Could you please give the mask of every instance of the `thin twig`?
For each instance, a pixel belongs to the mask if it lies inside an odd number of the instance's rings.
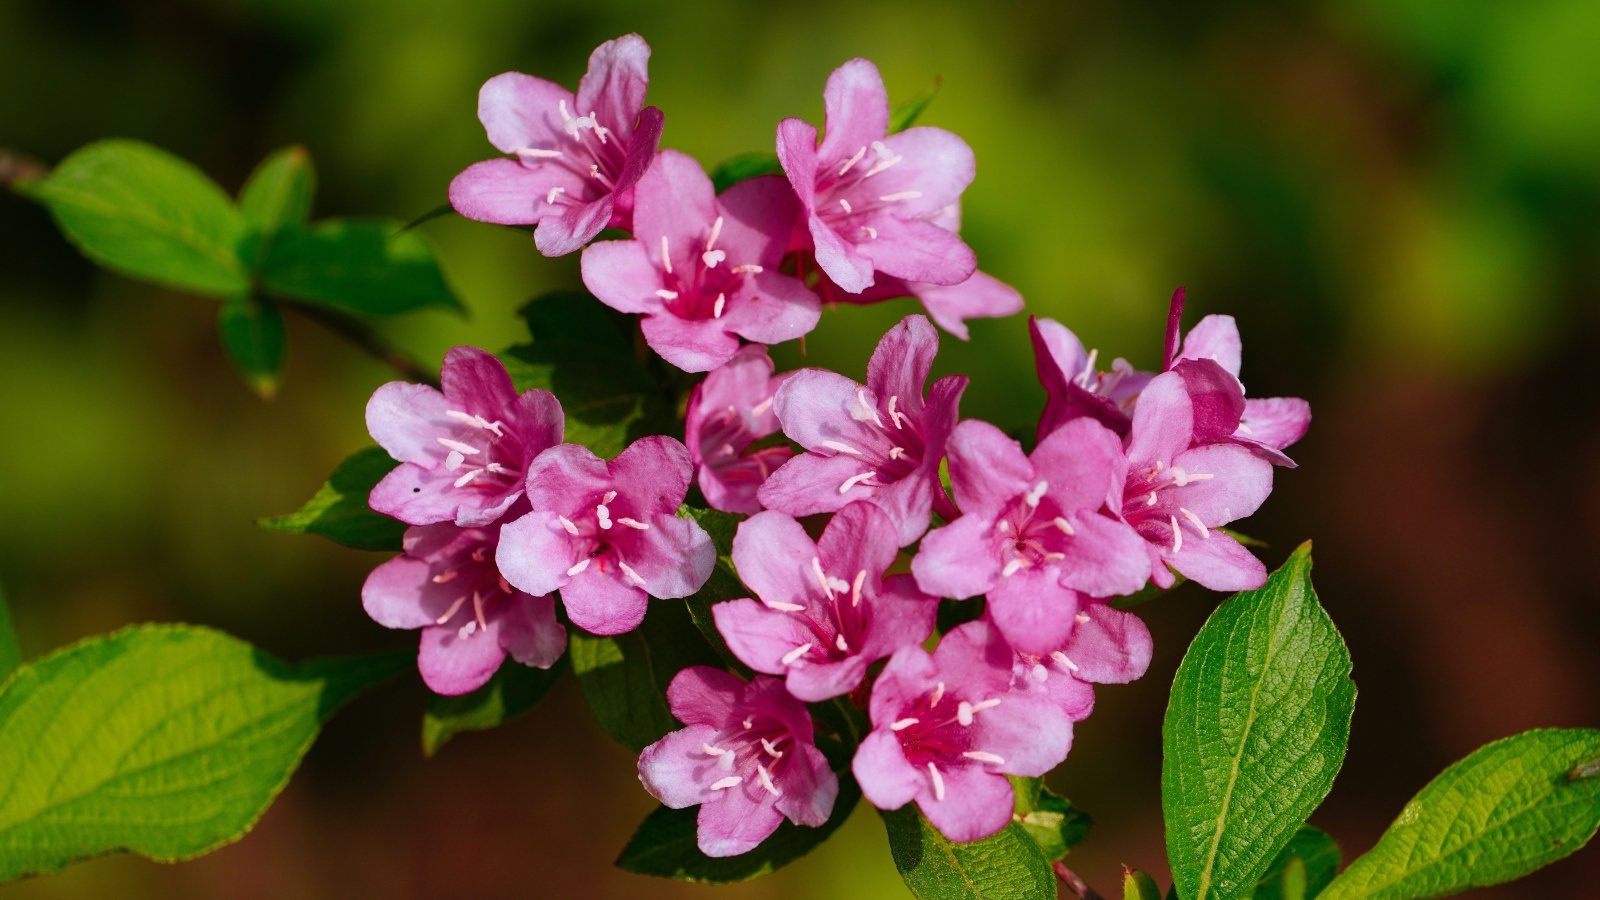
[[[436,387],[440,386],[438,376],[389,343],[364,323],[356,319],[337,312],[305,304],[294,303],[285,305],[359,347],[374,358],[397,371],[408,381],[427,384]]]
[[[1083,879],[1066,866],[1064,862],[1058,861],[1052,864],[1054,871],[1067,888],[1083,900],[1104,900],[1104,897],[1086,884]]]

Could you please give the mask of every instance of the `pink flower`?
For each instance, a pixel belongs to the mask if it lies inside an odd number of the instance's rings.
[[[565,631],[556,619],[553,598],[514,590],[497,571],[494,560],[501,529],[498,524],[469,528],[437,524],[409,528],[404,538],[404,553],[380,565],[370,573],[362,589],[363,606],[374,621],[389,628],[422,629],[418,666],[426,685],[442,695],[466,694],[485,684],[509,654],[517,663],[547,669],[561,656],[566,644]]]
[[[1011,645],[1025,652],[1047,653],[1064,645],[1073,629],[1074,617],[1089,598],[1131,593],[1143,586],[1151,569],[1145,546],[1131,526],[1100,511],[1121,488],[1126,465],[1117,436],[1093,420],[1079,418],[1051,434],[1027,457],[1019,444],[988,423],[970,419],[957,425],[949,442],[950,477],[961,516],[926,535],[911,568],[920,588],[934,595],[959,599],[984,594],[989,599],[985,610]]]
[[[1103,600],[1085,601],[1076,614],[1070,635],[1060,647],[1041,653],[1017,652],[1013,670],[1012,690],[1041,693],[1074,721],[1088,717],[1093,705],[1092,684],[1129,683],[1143,676],[1151,661],[1153,646],[1148,630],[1137,616],[1110,607]]]
[[[877,68],[867,60],[855,58],[832,72],[824,91],[826,132],[819,147],[816,127],[798,119],[785,119],[777,129],[777,156],[800,201],[816,259],[828,276],[845,290],[858,293],[873,285],[875,271],[908,281],[948,285],[964,282],[976,268],[975,254],[959,237],[932,221],[957,201],[975,174],[972,151],[960,138],[939,128],[916,127],[888,136],[889,101]]]
[[[1038,436],[1040,440],[1072,419],[1083,417],[1092,418],[1122,437],[1126,437],[1131,424],[1133,402],[1152,376],[1136,370],[1125,359],[1116,358],[1109,373],[1096,370],[1097,351],[1088,352],[1074,333],[1054,320],[1030,317],[1029,325],[1038,377],[1047,394],[1046,406],[1038,426]]]
[[[638,763],[639,777],[647,791],[664,805],[676,809],[699,805],[697,843],[702,853],[716,858],[747,853],[772,834],[785,817],[796,824],[818,828],[828,820],[838,792],[838,780],[813,742],[813,724],[803,704],[786,693],[780,680],[759,675],[747,684],[726,672],[698,665],[680,671],[668,687],[667,698],[672,714],[687,725],[644,749]]]
[[[697,482],[710,507],[723,511],[749,514],[761,510],[756,491],[771,473],[794,455],[787,445],[750,449],[754,443],[780,431],[773,409],[775,393],[789,375],[773,376],[774,367],[763,346],[747,344],[727,363],[710,373],[691,393],[686,411],[685,442],[697,471]]]
[[[629,632],[643,620],[648,597],[681,598],[700,590],[715,565],[715,545],[697,523],[674,515],[687,493],[691,467],[687,450],[673,438],[652,435],[634,442],[609,463],[582,446],[564,443],[541,454],[527,470],[527,495],[534,510],[506,526],[496,557],[499,568],[511,584],[534,595],[559,590],[571,622],[591,633],[605,635]]]
[[[798,699],[814,702],[848,693],[860,684],[868,665],[904,646],[919,644],[932,632],[938,600],[917,590],[909,576],[884,574],[899,553],[899,538],[887,516],[871,503],[855,502],[834,515],[816,544],[797,521],[779,512],[760,512],[741,524],[733,542],[733,558],[739,574],[761,600],[741,599],[716,604],[712,609],[718,630],[738,659],[758,672],[786,676],[787,689]]]
[[[394,458],[402,463],[374,487],[368,499],[372,509],[414,525],[453,521],[462,527],[488,524],[499,518],[523,492],[524,469],[540,452],[562,441],[564,418],[558,400],[546,390],[530,390],[518,396],[505,369],[498,359],[482,349],[462,346],[451,349],[444,359],[441,376],[443,392],[428,385],[392,382],[379,387],[366,406],[367,427],[373,438]]]
[[[699,164],[686,155],[669,150],[659,155],[635,187],[634,240],[601,242],[586,249],[581,260],[584,283],[598,299],[621,312],[644,314],[643,329],[648,345],[669,362],[688,372],[708,371],[726,363],[738,349],[740,337],[767,345],[798,338],[814,328],[820,315],[820,300],[796,278],[777,272],[797,210],[793,194],[780,177],[768,176],[739,181],[719,198]]]
[[[925,317],[909,316],[883,336],[869,362],[866,386],[826,370],[807,369],[794,373],[777,392],[774,409],[786,435],[809,450],[779,467],[759,490],[758,497],[763,506],[797,516],[836,511],[856,499],[870,499],[890,516],[903,547],[915,541],[927,528],[934,499],[942,494],[938,473],[948,436],[957,421],[959,399],[967,384],[966,376],[948,376],[935,382],[924,400],[923,388],[938,347],[938,334]]]
[[[951,841],[967,842],[995,834],[1011,821],[1014,795],[1006,774],[1040,777],[1065,759],[1072,740],[1072,720],[1047,697],[1037,692],[1009,692],[1013,666],[1013,651],[986,621],[965,624],[946,634],[932,655],[916,645],[896,651],[874,685],[869,710],[873,729],[857,749],[852,768],[866,798],[880,809],[895,809],[914,799],[925,816]]]
[[[1168,566],[1212,590],[1234,591],[1259,588],[1267,576],[1263,565],[1233,538],[1215,529],[1253,513],[1272,491],[1272,465],[1250,448],[1234,443],[1197,443],[1197,434],[1232,434],[1239,418],[1218,418],[1218,411],[1194,400],[1186,371],[1227,375],[1208,360],[1183,362],[1174,370],[1154,377],[1141,394],[1135,408],[1127,452],[1128,465],[1123,496],[1113,498],[1112,508],[1145,539],[1152,580],[1164,589],[1175,583]]]
[[[494,77],[480,90],[479,115],[492,145],[512,158],[496,158],[472,165],[453,179],[449,191],[450,202],[463,217],[506,225],[536,225],[535,244],[545,256],[560,256],[579,249],[607,225],[626,227],[632,202],[631,189],[647,169],[659,141],[664,119],[658,109],[644,106],[650,48],[640,36],[632,34],[601,44],[590,56],[588,73],[581,80],[577,94],[543,79],[511,71]]]

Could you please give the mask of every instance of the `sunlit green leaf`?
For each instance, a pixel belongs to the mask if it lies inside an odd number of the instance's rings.
[[[446,282],[430,244],[416,232],[401,231],[403,224],[388,220],[357,219],[324,220],[306,229],[285,229],[269,246],[261,274],[263,287],[269,294],[358,314],[375,315],[400,313],[431,307],[461,310],[461,304]]]
[[[775,154],[768,152],[748,152],[729,158],[716,167],[711,176],[715,191],[720,193],[740,181],[763,175],[781,175],[783,170]]]
[[[288,665],[235,638],[199,627],[148,625],[90,639],[19,668],[0,698],[0,881],[55,871],[72,860],[126,850],[163,861],[187,859],[236,840],[251,828],[285,784],[326,719],[350,697],[412,665],[409,653]]]
[[[533,708],[559,680],[568,665],[564,656],[550,669],[540,669],[518,664],[508,658],[487,684],[466,695],[448,697],[430,693],[422,723],[422,745],[425,756],[433,756],[450,738],[462,732],[495,728]]]
[[[1145,872],[1133,869],[1125,869],[1123,885],[1123,900],[1162,900],[1163,895],[1157,883],[1152,876]]]
[[[1238,593],[1218,607],[1190,646],[1175,678],[1163,728],[1162,794],[1168,853],[1179,894],[1188,900],[1235,897],[1249,891],[1327,793],[1344,759],[1355,695],[1349,654],[1339,634],[1319,604],[1310,581],[1310,546],[1304,545],[1258,590]]]
[[[286,515],[258,520],[261,526],[278,531],[317,534],[354,549],[399,551],[406,524],[375,512],[368,507],[367,500],[372,488],[398,464],[381,448],[369,447],[350,456],[336,468],[325,485],[298,511]]]
[[[257,234],[270,236],[286,226],[304,226],[309,220],[315,188],[315,175],[309,154],[304,147],[292,146],[278,151],[266,158],[252,173],[240,192],[239,209],[245,220]]]
[[[1317,895],[1333,878],[1337,872],[1340,859],[1340,848],[1328,834],[1310,825],[1301,828],[1274,860],[1258,882],[1252,896],[1253,900],[1303,900]]]
[[[1013,776],[1012,780],[1017,792],[1015,815],[1022,828],[1036,843],[1047,860],[1053,861],[1061,859],[1086,838],[1093,823],[1092,818],[1065,798],[1054,793],[1044,786],[1042,778],[1024,778]]]
[[[1600,829],[1600,729],[1541,729],[1492,742],[1444,771],[1408,803],[1374,848],[1357,859],[1318,896],[1330,900],[1437,897],[1512,881],[1580,849]]]

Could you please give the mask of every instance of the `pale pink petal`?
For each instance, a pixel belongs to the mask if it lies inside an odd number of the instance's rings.
[[[720,726],[723,722],[743,714],[737,712],[745,692],[745,682],[723,670],[701,665],[682,669],[673,677],[666,692],[669,708],[674,716],[686,724],[704,724]]]
[[[517,663],[543,669],[551,667],[560,658],[566,647],[566,632],[556,619],[554,598],[549,596],[533,597],[519,594],[505,600],[499,616],[499,644]]]
[[[529,166],[512,159],[498,158],[475,163],[454,177],[448,189],[448,198],[452,207],[464,217],[478,221],[506,225],[529,225],[538,223],[560,212],[560,208],[548,202],[554,197],[586,199],[592,190],[574,173],[565,167],[545,164]]]
[[[711,180],[693,158],[674,150],[664,150],[657,154],[635,188],[634,231],[636,238],[647,249],[654,265],[662,265],[659,258],[662,239],[666,238],[673,266],[680,271],[692,271],[699,255],[706,249],[704,243],[717,215],[716,200]]]
[[[917,555],[912,561],[912,572],[920,589],[936,596],[954,599],[967,599],[988,592],[1000,576],[1001,564],[994,546],[994,519],[968,512],[947,526],[930,531],[923,539]]]
[[[819,159],[828,164],[848,158],[858,150],[886,137],[889,113],[888,96],[878,69],[869,60],[858,58],[846,62],[831,73],[824,90],[825,119],[824,138],[816,153]]]
[[[529,501],[535,510],[571,511],[587,501],[589,496],[609,489],[611,477],[607,464],[586,447],[570,443],[555,446],[539,454],[528,467],[526,488]],[[549,591],[524,588],[530,593],[541,594]]]
[[[381,385],[368,401],[365,414],[368,431],[376,442],[397,461],[415,463],[430,467],[436,464],[442,452],[436,438],[448,431],[452,423],[446,413],[451,404],[440,391],[430,386],[396,381]]]
[[[1070,634],[1079,600],[1078,593],[1058,584],[1054,567],[1043,568],[1023,568],[1006,577],[1001,577],[988,594],[987,613],[1008,642],[1018,650],[1031,653],[1046,653],[1060,646]]]
[[[776,131],[776,154],[801,206],[802,213],[810,214],[814,201],[818,162],[817,155],[817,132],[814,126],[799,119],[791,118],[780,121]]]
[[[924,315],[909,315],[891,328],[880,340],[868,362],[867,371],[867,386],[882,404],[891,396],[898,396],[897,408],[914,417],[923,407],[923,393],[927,378],[938,350],[938,332]]]
[[[1075,534],[1063,547],[1064,558],[1059,561],[1060,585],[1089,595],[1105,597],[1131,594],[1144,586],[1149,574],[1148,558],[1143,546],[1144,540],[1133,528],[1121,520],[1090,512],[1069,516]]]
[[[405,556],[399,556],[382,563],[370,572],[362,588],[361,595],[364,609],[375,622],[388,628],[410,629],[433,625],[434,621],[445,609],[429,604],[432,568],[426,561]]]
[[[645,317],[641,324],[646,341],[655,352],[668,362],[686,372],[706,372],[725,364],[739,348],[740,344],[736,336],[728,332],[719,320],[685,320],[665,311]]]
[[[559,149],[559,144],[567,139],[560,114],[560,105],[564,101],[570,110],[573,105],[573,94],[561,86],[540,78],[516,72],[508,72],[496,76],[485,82],[479,92],[478,114],[491,144],[504,153],[513,154],[524,148]]]
[[[601,44],[590,55],[587,72],[580,81],[573,115],[586,115],[595,113],[600,120],[625,140],[630,136],[635,118],[644,105],[648,84],[649,45],[638,34],[629,34]]]
[[[973,747],[1005,758],[1004,772],[1029,777],[1042,776],[1061,763],[1069,752],[1073,734],[1072,721],[1059,707],[1042,695],[1012,693],[1005,696],[1000,704],[977,714]]]
[[[797,614],[770,609],[753,599],[738,599],[715,604],[711,608],[718,632],[738,659],[755,671],[775,675],[785,675],[790,670],[782,660],[796,648],[816,640],[802,618]]]
[[[1246,399],[1245,410],[1238,436],[1273,449],[1282,450],[1297,442],[1308,430],[1311,418],[1311,410],[1308,402],[1299,398]]]
[[[807,605],[818,588],[811,567],[811,560],[819,556],[818,549],[804,529],[796,520],[780,512],[763,511],[739,524],[733,541],[732,556],[739,578],[765,602]]]
[[[1114,491],[1119,495],[1124,487],[1126,467],[1120,440],[1102,424],[1090,418],[1079,418],[1068,422],[1041,441],[1030,458],[1039,478],[1047,482],[1049,496],[1066,511],[1097,510],[1107,503]]]
[[[912,766],[906,759],[898,737],[886,728],[876,728],[864,738],[858,748],[852,762],[852,771],[862,790],[863,794],[875,807],[888,810],[896,809],[915,798],[924,787],[926,775]]]
[[[959,423],[951,433],[947,445],[950,473],[956,501],[964,513],[994,514],[1016,497],[1033,487],[1037,479],[1034,466],[1022,452],[1020,444],[986,421],[968,419]]]
[[[762,788],[749,782],[718,792],[719,796],[702,804],[697,819],[697,844],[702,853],[711,857],[735,856],[751,851],[773,833],[781,823],[783,818]]]
[[[715,772],[718,759],[705,753],[703,748],[716,737],[717,729],[710,724],[694,724],[685,728],[671,732],[643,750],[638,761],[638,776],[646,791],[668,808],[681,809],[706,802],[715,796],[708,786],[716,781]]]
[[[783,795],[773,803],[778,811],[797,824],[812,827],[819,827],[827,821],[832,812],[838,791],[838,781],[828,764],[826,757],[812,744],[808,742],[798,745],[796,755],[782,774]]]
[[[1153,642],[1148,629],[1135,614],[1114,609],[1102,603],[1093,603],[1081,608],[1080,615],[1089,619],[1077,623],[1063,651],[1078,667],[1076,678],[1095,683],[1129,683],[1143,676],[1149,666],[1153,653]]]
[[[745,179],[728,188],[717,199],[724,223],[717,246],[725,249],[731,259],[743,264],[755,264],[776,269],[786,252],[791,234],[800,221],[801,205],[792,185],[783,176],[769,175]]]
[[[863,251],[860,246],[844,238],[814,213],[807,218],[807,225],[814,247],[814,255],[819,266],[828,277],[843,290],[850,293],[860,293],[873,285],[875,265],[873,258]]]
[[[948,285],[958,284],[970,278],[976,270],[976,257],[971,248],[957,236],[927,221],[880,215],[872,220],[878,237],[853,245],[853,252],[865,258],[875,270],[909,281]],[[835,281],[848,290],[852,287],[841,279],[823,260],[820,240],[817,251],[818,261]]]
[[[490,621],[486,630],[476,630],[471,634],[463,637],[460,629],[452,625],[432,625],[422,629],[419,656],[419,669],[425,684],[436,693],[448,696],[466,694],[484,685],[504,661],[505,653],[499,644],[497,623]]]
[[[496,565],[508,583],[533,596],[545,595],[565,585],[569,577],[566,572],[580,561],[581,553],[561,524],[557,513],[545,510],[530,513],[504,525],[496,552]]]
[[[748,340],[762,344],[773,345],[800,338],[815,328],[820,318],[821,303],[817,296],[798,279],[772,270],[768,270],[746,277],[741,291],[729,300],[727,314],[721,318],[722,327]]]
[[[980,764],[953,767],[941,773],[944,789],[944,800],[938,800],[931,789],[924,789],[917,797],[917,804],[929,821],[950,841],[969,842],[993,835],[1003,829],[1011,820],[1014,796],[1010,781],[1002,774],[986,772]]]
[[[672,514],[682,504],[692,477],[693,468],[687,448],[674,438],[662,435],[653,435],[634,441],[609,463],[608,470],[612,488],[634,505],[636,510],[647,515],[662,513]]]
[[[615,635],[631,631],[642,622],[646,612],[648,596],[644,590],[627,581],[620,571],[603,571],[599,565],[592,564],[571,577],[560,589],[561,600],[571,622],[586,631],[598,635]]]
[[[581,273],[584,284],[597,299],[620,312],[636,314],[652,314],[662,309],[662,301],[656,292],[664,289],[665,282],[650,249],[638,240],[596,242],[585,248],[581,258]]]
[[[716,562],[716,548],[705,530],[692,520],[676,518],[672,513],[659,513],[648,521],[649,529],[633,536],[626,561],[645,583],[644,588],[651,596],[668,599],[687,597],[699,591],[711,574]]]
[[[958,202],[962,192],[972,183],[975,173],[975,159],[972,151],[965,141],[951,132],[936,127],[914,127],[885,138],[884,143],[901,161],[873,176],[870,182],[872,190],[882,196],[915,192],[920,196],[896,202],[892,208],[896,217],[907,218],[933,215]]]
[[[1185,540],[1179,552],[1163,551],[1163,556],[1179,573],[1211,590],[1230,592],[1255,589],[1264,585],[1267,575],[1264,565],[1234,539],[1219,532],[1213,532],[1210,540]]]
[[[1233,444],[1220,444],[1194,448],[1179,454],[1170,462],[1175,471],[1181,470],[1187,476],[1210,475],[1210,478],[1190,481],[1184,486],[1166,488],[1162,493],[1166,507],[1188,509],[1209,527],[1220,526],[1249,516],[1259,508],[1272,490],[1273,470],[1271,464],[1244,447]],[[1188,518],[1180,513],[1180,522]]]
[[[590,202],[564,204],[555,215],[547,215],[540,219],[534,236],[536,248],[546,257],[559,257],[579,250],[609,224],[614,210],[614,195],[608,193]]]
[[[1229,373],[1237,377],[1241,369],[1242,344],[1236,322],[1231,315],[1207,315],[1184,337],[1179,359],[1209,359],[1216,362]]]
[[[1139,397],[1133,417],[1133,424],[1126,455],[1131,464],[1137,467],[1147,466],[1157,461],[1167,462],[1188,447],[1193,433],[1192,410],[1182,375],[1169,371],[1152,379]]]
[[[981,271],[975,271],[968,279],[956,285],[942,285],[915,283],[909,285],[910,290],[920,301],[932,320],[943,329],[963,340],[967,340],[969,336],[966,320],[976,318],[998,318],[1013,315],[1023,309],[1023,298],[1015,288]]]
[[[865,502],[855,502],[845,507],[830,519],[817,545],[818,552],[830,571],[851,578],[863,570],[874,582],[897,558],[900,545],[894,523],[877,505]]]

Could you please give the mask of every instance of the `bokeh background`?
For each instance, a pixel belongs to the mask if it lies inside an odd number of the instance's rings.
[[[1351,646],[1360,693],[1347,765],[1315,821],[1359,854],[1431,775],[1484,742],[1535,726],[1600,724],[1600,616],[1591,568],[1600,551],[1600,377],[1594,346],[1600,335],[1600,9],[1590,0],[1159,4],[863,2],[637,4],[351,0],[8,0],[0,5],[0,144],[51,162],[97,137],[139,137],[193,160],[232,190],[268,150],[302,142],[320,169],[317,213],[413,216],[438,205],[453,173],[490,153],[474,114],[477,87],[490,75],[516,68],[574,85],[594,44],[636,30],[653,44],[651,101],[667,112],[666,143],[706,162],[770,145],[779,117],[819,118],[826,73],[852,55],[871,56],[902,99],[944,80],[924,122],[958,131],[976,150],[980,174],[966,196],[966,234],[987,270],[1019,286],[1032,312],[1061,319],[1106,355],[1157,365],[1167,294],[1187,284],[1191,316],[1224,311],[1240,318],[1250,392],[1310,397],[1317,420],[1266,509],[1246,525],[1275,566],[1300,539],[1315,538],[1318,589]],[[105,274],[78,257],[38,208],[7,194],[0,207],[0,573],[29,655],[138,620],[183,620],[219,626],[289,658],[410,644],[365,619],[356,592],[378,557],[254,527],[253,518],[294,509],[345,454],[363,445],[362,405],[390,373],[308,322],[292,320],[289,377],[276,401],[256,400],[220,356],[211,303]],[[181,867],[110,857],[4,890],[7,897],[693,896],[708,892],[615,872],[609,862],[652,803],[635,782],[632,757],[594,727],[569,680],[534,714],[496,732],[460,737],[429,762],[417,750],[421,685],[392,684],[336,718],[284,795],[245,841]],[[1114,891],[1123,862],[1166,877],[1159,820],[1159,719],[1181,650],[1219,598],[1191,587],[1143,610],[1157,638],[1157,660],[1141,684],[1107,688],[1052,785],[1095,814],[1098,827],[1070,864],[1104,892]],[[517,232],[447,218],[425,226],[472,315],[421,314],[380,324],[391,340],[430,362],[459,341],[501,347],[523,336],[513,310],[541,290],[578,285],[577,257],[546,260]],[[720,897],[901,897],[879,822],[865,806],[825,848],[772,878],[712,892]],[[1016,427],[1041,409],[1022,317],[976,323],[969,345],[946,339],[938,367],[975,376],[963,412]],[[858,375],[877,336],[912,304],[830,310],[802,360]],[[1600,881],[1600,851],[1593,847],[1530,880],[1483,896],[1584,896]]]

